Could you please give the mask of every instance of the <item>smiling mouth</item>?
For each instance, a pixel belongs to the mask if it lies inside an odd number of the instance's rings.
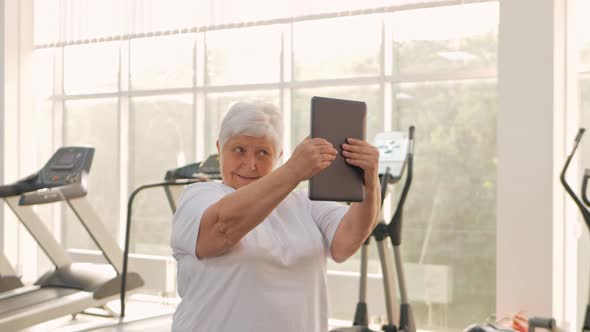
[[[248,180],[255,180],[259,178],[257,177],[248,177],[240,175],[236,173],[234,173],[237,177]]]

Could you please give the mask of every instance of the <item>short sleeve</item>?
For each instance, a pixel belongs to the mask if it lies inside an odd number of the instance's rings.
[[[171,245],[173,252],[173,256],[178,260],[181,255],[192,255],[196,257],[195,251],[201,219],[207,208],[216,202],[227,194],[217,183],[196,183],[186,188],[182,196],[172,222]]]
[[[320,201],[311,201],[308,197],[304,197],[309,201],[312,218],[320,230],[324,238],[330,258],[331,256],[332,258],[330,248],[336,231],[342,219],[348,210],[348,206],[340,203]]]

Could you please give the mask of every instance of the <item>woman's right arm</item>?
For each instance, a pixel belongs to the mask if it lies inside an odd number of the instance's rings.
[[[250,231],[263,221],[280,202],[302,181],[307,179],[329,166],[335,158],[337,152],[327,140],[317,139],[306,139],[297,146],[291,158],[282,166],[262,178],[227,195],[209,207],[202,216],[197,240],[195,253],[197,257],[202,258],[217,256],[225,253],[235,245]]]

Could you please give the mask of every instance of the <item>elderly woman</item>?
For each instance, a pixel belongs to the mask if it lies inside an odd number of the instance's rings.
[[[282,154],[282,122],[278,108],[268,104],[241,102],[231,107],[222,122],[217,144],[223,182],[208,182],[193,184],[186,189],[174,217],[171,240],[174,256],[178,264],[178,291],[182,300],[174,314],[173,331],[228,332],[232,331],[297,332],[324,332],[328,330],[328,313],[326,275],[327,257],[341,263],[355,253],[370,234],[378,218],[380,197],[378,174],[378,150],[364,141],[349,138],[342,148],[346,162],[364,170],[365,201],[347,206],[333,202],[310,201],[305,192],[294,190],[299,184],[330,166],[339,152],[328,142],[322,138],[304,139],[294,150],[291,157],[282,166],[275,168],[277,161]]]

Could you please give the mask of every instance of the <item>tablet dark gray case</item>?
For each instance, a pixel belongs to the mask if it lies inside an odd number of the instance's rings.
[[[328,140],[338,151],[338,155],[329,167],[312,177],[309,181],[309,196],[310,200],[329,201],[358,202],[363,201],[365,196],[362,169],[345,163],[342,153],[342,146],[347,138],[356,138],[365,141],[366,131],[366,103],[357,101],[327,98],[314,96],[311,100],[311,138],[319,137]]]

